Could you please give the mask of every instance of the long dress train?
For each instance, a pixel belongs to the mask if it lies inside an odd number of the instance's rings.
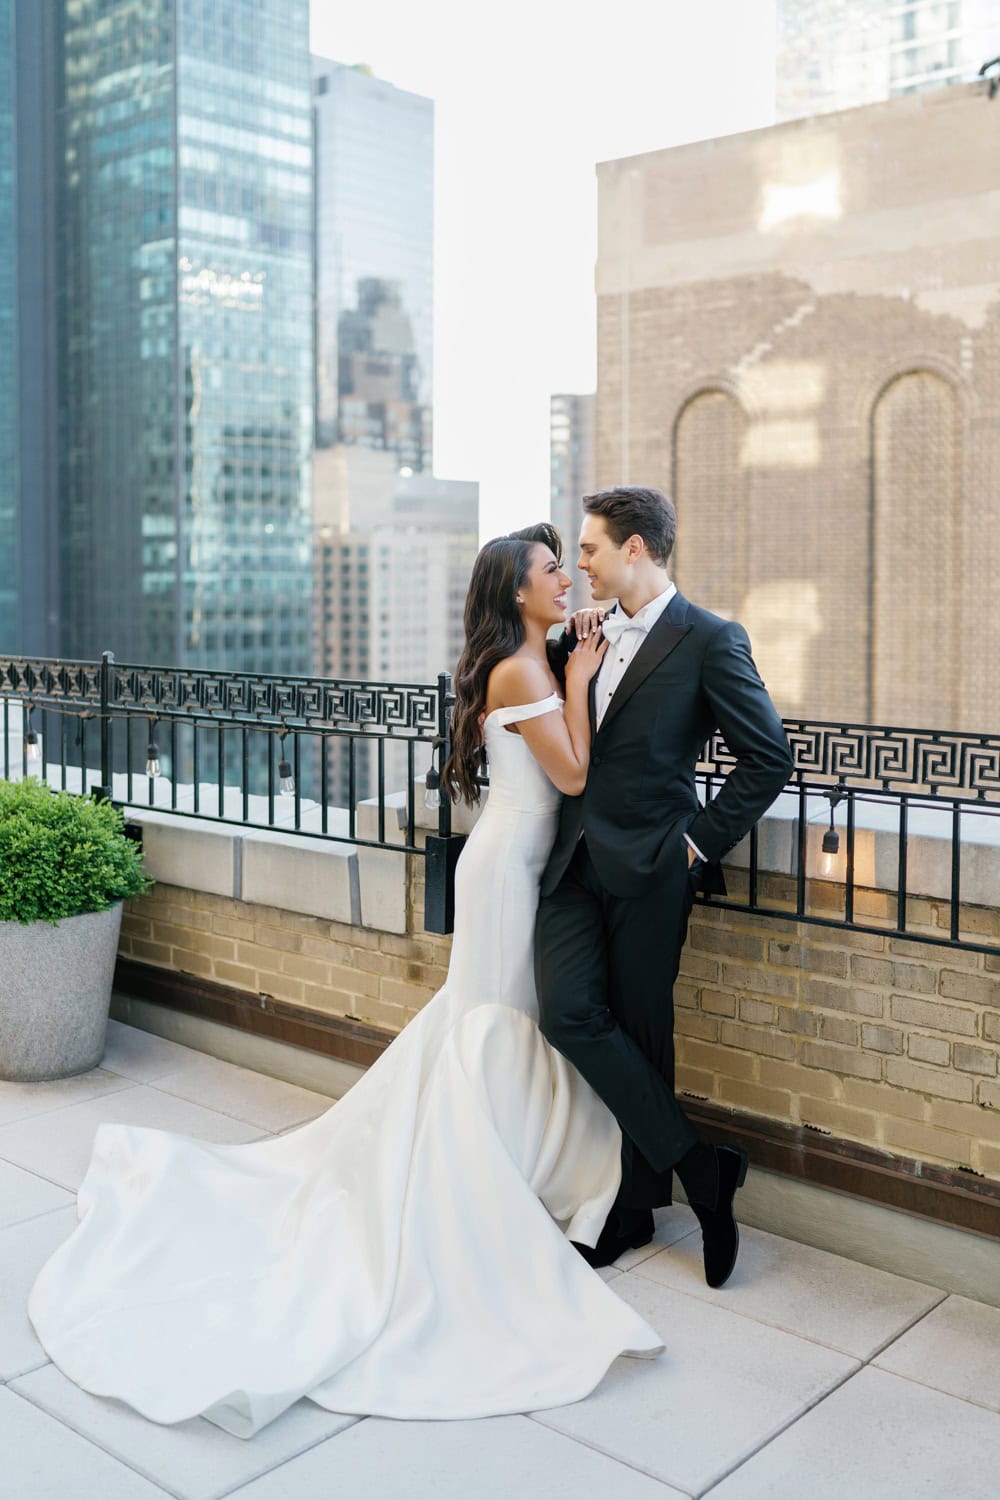
[[[656,1353],[662,1340],[582,1261],[569,1239],[594,1244],[619,1186],[621,1137],[615,1120],[571,1066],[543,1040],[538,1029],[531,953],[538,883],[555,831],[559,796],[510,724],[561,708],[557,695],[491,714],[485,727],[492,774],[488,803],[458,862],[454,943],[446,984],[345,1096],[320,1117],[286,1136],[225,1147],[146,1128],[103,1124],[78,1199],[79,1224],[42,1270],[30,1295],[29,1314],[44,1348],[63,1373],[90,1392],[120,1399],[156,1422],[173,1423],[201,1414],[236,1435],[248,1437],[303,1396],[333,1411],[403,1418],[471,1418],[560,1406],[588,1395],[619,1353]]]

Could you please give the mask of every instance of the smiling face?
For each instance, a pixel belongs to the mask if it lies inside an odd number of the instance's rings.
[[[610,535],[605,519],[599,515],[586,513],[581,527],[579,567],[589,579],[593,600],[616,600],[627,590],[631,560],[635,550],[634,539],[630,538],[619,546]]]
[[[571,579],[563,570],[550,548],[542,543],[535,543],[532,548],[528,571],[518,591],[521,614],[524,621],[534,620],[546,629],[565,620],[567,606],[566,594],[571,584]]]

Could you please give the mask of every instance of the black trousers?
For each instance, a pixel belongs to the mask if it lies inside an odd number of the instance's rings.
[[[622,1214],[671,1202],[672,1167],[699,1139],[676,1099],[674,1088],[673,991],[693,898],[693,883],[688,871],[686,842],[679,836],[676,854],[664,878],[633,899],[614,896],[604,888],[582,838],[562,879],[552,894],[541,898],[536,921],[535,966],[541,1029],[544,1037],[574,1065],[616,1117],[623,1131],[622,1185],[615,1208]]]

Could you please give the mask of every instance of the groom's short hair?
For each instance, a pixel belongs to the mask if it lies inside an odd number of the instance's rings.
[[[660,491],[654,488],[623,486],[602,491],[583,497],[583,507],[586,512],[603,517],[609,534],[617,546],[622,546],[633,534],[641,537],[652,560],[661,566],[666,566],[673,549],[676,535],[676,513],[673,503]]]

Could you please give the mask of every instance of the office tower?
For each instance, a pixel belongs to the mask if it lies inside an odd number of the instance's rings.
[[[433,218],[433,102],[373,77],[366,69],[313,59],[316,157],[316,298],[317,352],[316,441],[318,450],[340,443],[394,453],[398,468],[429,471],[432,462]]]
[[[777,0],[777,118],[789,119],[876,102],[900,94],[971,80],[982,63],[1000,52],[1000,9],[995,0]]]
[[[51,144],[53,110],[51,9],[35,0],[0,0],[0,652],[50,656],[58,652],[58,592],[54,558],[56,425],[53,353],[53,252]]]
[[[594,491],[594,394],[553,394],[550,398],[550,479],[551,519],[561,533],[564,549],[564,567],[574,580],[569,597],[569,611],[590,606],[593,601],[586,581],[577,569],[578,540],[582,516],[581,497]]]
[[[61,227],[59,330],[63,457],[60,477],[64,653],[91,657],[108,646],[122,659],[283,673],[309,670],[311,561],[310,454],[313,427],[312,248],[312,137],[307,0],[182,0],[57,0],[60,38],[58,207]]]
[[[438,479],[427,475],[377,476],[370,489],[364,482],[372,476],[339,476],[344,491],[330,486],[320,493],[337,496],[330,512],[317,514],[317,614],[326,624],[321,672],[327,676],[386,681],[430,682],[441,672],[453,670],[464,641],[462,620],[465,596],[478,545],[478,484]],[[344,509],[340,498],[347,490],[363,508],[368,520]],[[369,497],[378,494],[378,510]]]
[[[337,473],[317,489],[319,504],[329,501],[330,510],[318,512],[315,548],[319,673],[339,679],[401,683],[431,683],[444,671],[453,671],[464,643],[463,606],[478,543],[478,484],[437,479],[429,475],[396,476],[392,455],[339,448]],[[333,746],[328,763],[332,801],[347,802],[350,788],[348,758],[342,747]],[[356,799],[368,795],[374,786],[372,758],[357,754],[353,782]],[[397,758],[386,767],[396,775],[395,787],[405,784],[405,763]]]

